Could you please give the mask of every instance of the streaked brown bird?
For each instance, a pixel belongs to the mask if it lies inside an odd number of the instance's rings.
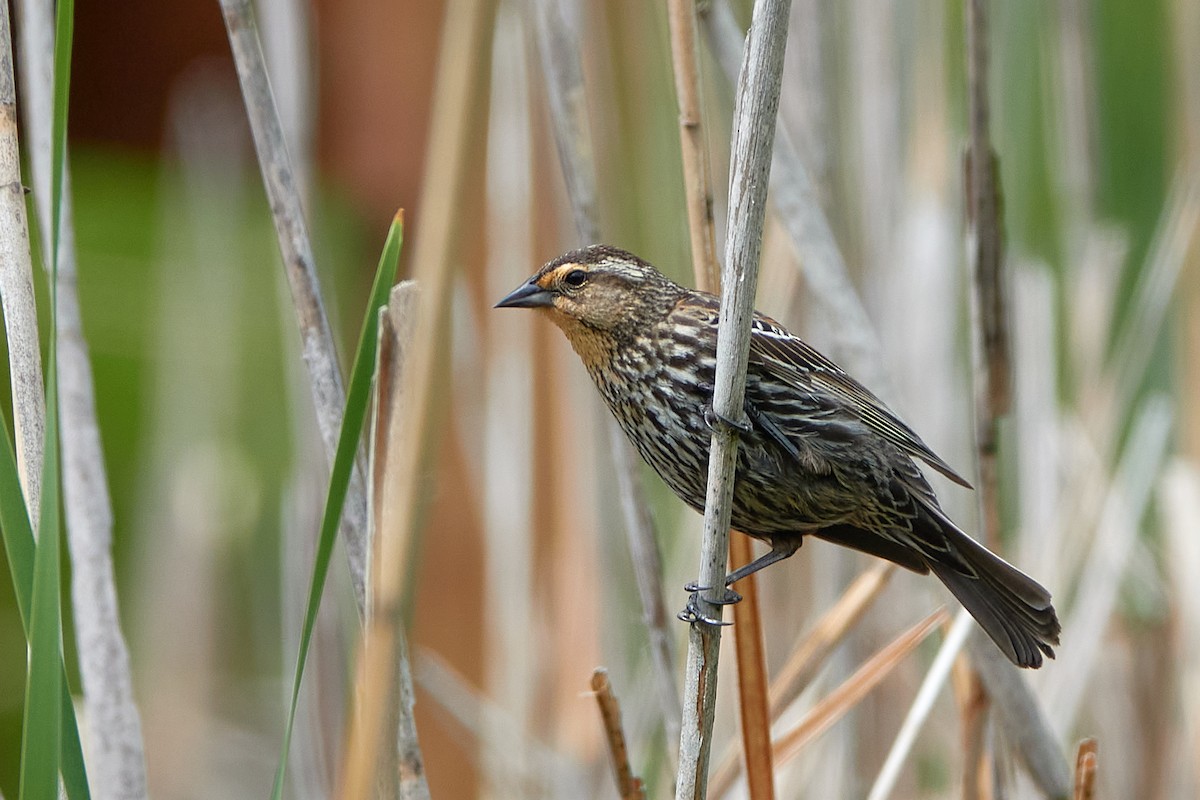
[[[873,394],[827,358],[767,316],[754,315],[745,394],[746,423],[740,434],[731,525],[769,544],[771,551],[727,576],[726,586],[794,553],[808,535],[875,555],[921,574],[934,572],[1015,665],[1038,668],[1059,641],[1060,625],[1047,590],[964,533],[946,515],[913,458],[919,459],[960,485],[970,486]],[[550,262],[496,305],[538,309],[563,330],[623,430],[641,455],[684,502],[703,513],[710,445],[719,299],[675,284],[642,259],[614,247],[597,245],[568,253]]]

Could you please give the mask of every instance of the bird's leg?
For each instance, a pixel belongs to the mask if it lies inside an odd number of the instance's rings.
[[[725,579],[726,587],[777,562],[792,556],[801,545],[802,539],[799,535],[783,540],[772,540],[772,549],[768,552],[728,574]]]
[[[725,589],[721,597],[708,601],[719,606],[737,603],[742,600],[742,596],[728,587],[734,583],[768,566],[791,556],[801,545],[802,539],[799,535],[784,541],[772,541],[772,550],[728,574],[724,581]],[[704,615],[700,612],[698,603],[699,593],[713,588],[698,585],[698,582],[690,582],[683,588],[690,593],[686,607],[676,616],[683,621],[691,623],[702,621],[711,624],[727,625],[731,624]]]

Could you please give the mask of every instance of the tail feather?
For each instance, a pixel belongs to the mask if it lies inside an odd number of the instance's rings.
[[[1047,590],[1035,581],[951,525],[942,525],[942,530],[948,549],[963,562],[959,565],[930,559],[929,567],[968,611],[1007,657],[1018,666],[1036,668],[1043,664],[1043,655],[1054,659],[1053,645],[1058,645],[1061,627]]]

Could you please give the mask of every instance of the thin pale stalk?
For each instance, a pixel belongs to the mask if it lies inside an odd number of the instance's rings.
[[[723,592],[738,442],[736,424],[745,417],[743,399],[763,226],[790,5],[790,0],[761,0],[756,4],[746,47],[735,110],[726,252],[718,336],[713,408],[717,420],[711,444],[699,581],[709,589],[698,594],[699,616],[713,620],[721,611],[710,600]],[[715,708],[720,627],[703,621],[694,623],[689,630],[684,709],[676,787],[676,800],[705,797]]]
[[[928,717],[939,694],[950,675],[956,659],[975,623],[967,611],[960,610],[920,687],[879,773],[867,796],[867,800],[883,800],[890,796],[903,766],[921,728]]]
[[[621,719],[619,702],[613,692],[606,670],[597,668],[594,672],[590,683],[599,708],[619,796],[624,800],[645,800],[645,791],[641,780],[633,775]]]
[[[696,48],[696,10],[694,0],[669,0],[668,6],[673,67],[679,116],[683,176],[694,280],[698,289],[712,293],[720,292],[720,275],[715,250],[712,183],[700,86],[700,70]],[[757,576],[750,575],[738,587],[744,599],[733,608],[741,731],[751,799],[774,798],[774,771],[771,758],[766,669],[757,588]],[[745,536],[734,532],[729,541],[730,568],[737,569],[753,560],[751,541]]]
[[[312,44],[312,6],[304,0],[259,0],[256,6],[261,20],[262,40],[267,69],[280,114],[281,128],[297,177],[296,183],[303,207],[308,207],[313,187],[316,110],[313,87],[314,79]]]
[[[313,188],[316,114],[313,82],[312,4],[304,0],[259,0],[256,4],[268,74],[277,104],[284,141],[291,156],[302,206],[310,211]],[[298,651],[316,545],[312,532],[319,529],[321,510],[314,500],[323,490],[305,491],[312,480],[320,484],[322,444],[319,430],[304,407],[309,389],[304,366],[290,347],[284,355],[287,378],[287,406],[300,412],[291,414],[290,429],[296,453],[291,479],[295,486],[291,507],[299,519],[280,530],[282,635],[279,642],[284,664]],[[324,607],[318,617],[313,658],[309,659],[290,750],[289,767],[291,790],[297,800],[328,797],[331,789],[330,754],[336,748],[341,719],[328,712],[341,707],[333,698],[340,697],[344,682],[337,674],[321,679],[343,665],[337,661],[349,657],[343,649],[322,651],[319,642],[330,634],[338,637],[336,612]],[[278,319],[282,341],[291,345],[288,319],[282,315]],[[279,272],[280,299],[284,303],[286,276]],[[286,704],[290,702],[290,685],[282,684]],[[310,509],[316,516],[309,520]]]
[[[8,6],[0,12],[0,292],[8,350],[16,453],[19,476],[31,519],[38,519],[45,424],[45,401],[35,299],[32,278],[32,262],[18,139],[16,96]],[[52,47],[45,52],[48,59],[53,51]]]
[[[411,344],[419,293],[416,282],[406,280],[391,290],[387,306],[380,311],[374,404],[370,437],[370,465],[369,504],[373,529],[377,527],[383,512],[380,502],[385,495],[383,483],[386,479],[386,449],[391,426],[398,423],[394,415],[400,404],[407,350]],[[403,800],[428,800],[430,795],[413,713],[415,700],[404,632],[397,633],[393,694],[387,702],[387,729],[395,729],[397,745],[394,761],[390,753],[380,756],[387,769],[380,771],[379,782],[384,797],[397,797]],[[372,595],[373,585],[368,583],[368,610],[373,613],[377,606]]]
[[[84,338],[76,282],[76,252],[68,165],[64,163],[58,246],[57,297],[58,371],[62,458],[63,501],[72,569],[72,595],[78,656],[92,759],[90,774],[98,796],[145,798],[147,790],[141,718],[135,702],[128,649],[120,623],[111,548],[113,518],[96,410],[91,363]],[[52,2],[19,1],[23,92],[28,99],[25,114],[35,201],[43,244],[51,241],[52,125],[54,10]]]
[[[579,53],[579,36],[566,22],[565,0],[537,0],[535,33],[554,124],[554,134],[577,231],[583,243],[599,242],[600,232],[596,217],[595,169]],[[677,751],[682,711],[675,677],[671,635],[667,627],[669,617],[663,595],[661,559],[649,508],[637,476],[637,457],[615,421],[606,415],[607,436],[613,460],[630,553],[649,638],[667,749],[673,768],[678,759]]]
[[[433,443],[437,425],[435,394],[449,330],[452,251],[460,222],[458,211],[465,179],[469,145],[482,103],[480,74],[490,55],[495,0],[455,0],[447,5],[436,79],[429,142],[419,207],[423,210],[421,235],[416,241],[414,278],[421,288],[411,352],[408,356],[403,400],[388,436],[385,486],[370,579],[374,588],[372,621],[364,631],[357,709],[351,737],[360,743],[365,757],[360,761],[355,751],[348,751],[349,762],[356,768],[345,772],[339,798],[365,798],[371,787],[379,754],[385,708],[397,659],[399,628],[413,580],[413,553],[422,501],[422,466]]]
[[[523,729],[532,729],[545,702],[537,690],[539,668],[536,629],[529,621],[536,617],[535,512],[543,492],[534,475],[535,428],[545,428],[535,414],[528,413],[534,402],[534,355],[532,345],[532,314],[515,319],[494,312],[483,319],[482,369],[483,405],[482,459],[484,576],[482,608],[505,609],[484,625],[484,687],[489,696],[501,698]],[[527,71],[521,17],[512,4],[502,4],[497,13],[492,61],[486,160],[486,231],[488,246],[483,284],[489,297],[498,297],[529,274],[531,258],[531,220],[534,216],[531,186],[532,151]],[[503,731],[487,732],[495,746],[484,749],[485,759],[499,752],[519,771],[527,769],[527,754]],[[486,773],[502,768],[485,762]]]
[[[318,423],[330,464],[336,450],[345,402],[345,390],[315,268],[315,262],[295,172],[285,144],[280,118],[271,90],[250,0],[220,0],[220,2],[275,227],[300,331],[303,358],[308,369]],[[365,611],[365,581],[367,558],[365,485],[361,468],[358,464],[352,472],[342,520],[341,532],[360,614]]]

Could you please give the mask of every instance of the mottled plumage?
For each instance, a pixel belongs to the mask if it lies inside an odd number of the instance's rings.
[[[1057,641],[1060,627],[1047,590],[976,542],[949,521],[913,458],[920,459],[955,482],[970,486],[874,395],[829,360],[771,319],[757,313],[753,322],[745,398],[749,428],[740,435],[731,525],[770,544],[772,552],[730,575],[729,583],[793,553],[807,534],[875,555],[920,573],[933,572],[967,608],[1010,660],[1021,666],[1038,667]],[[680,498],[699,512],[704,508],[719,307],[717,298],[676,285],[638,257],[613,247],[599,245],[568,253],[546,265],[497,305],[539,308],[566,334],[616,419],[636,449]]]

